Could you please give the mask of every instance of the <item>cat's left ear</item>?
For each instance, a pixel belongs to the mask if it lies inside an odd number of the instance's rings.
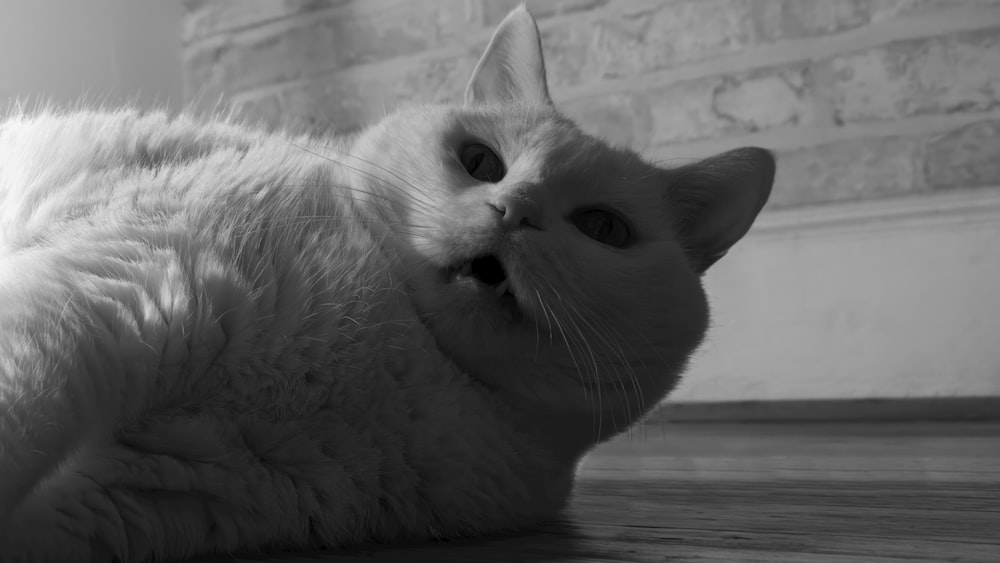
[[[490,102],[507,103],[552,104],[548,92],[540,35],[534,19],[523,4],[508,15],[499,26],[474,70],[465,94],[465,105]]]
[[[699,274],[703,273],[727,252],[729,248],[746,234],[770,195],[775,173],[775,163],[773,155],[765,149],[749,147],[730,151],[672,171],[668,197],[675,213],[678,235],[693,267]]]

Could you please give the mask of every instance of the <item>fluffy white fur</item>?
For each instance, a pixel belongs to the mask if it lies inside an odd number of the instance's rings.
[[[476,70],[465,105],[403,110],[351,139],[290,138],[226,122],[128,112],[19,115],[0,125],[0,562],[145,561],[221,552],[308,548],[477,534],[522,526],[553,515],[569,495],[576,462],[590,447],[631,425],[669,391],[705,331],[708,313],[699,275],[747,230],[769,193],[774,161],[761,149],[745,149],[681,169],[660,169],[584,134],[555,110],[548,98],[537,29],[523,7],[505,20]],[[612,209],[627,220],[635,240],[620,249],[589,239],[569,219],[574,210],[591,206]],[[518,305],[513,317],[485,285],[449,276],[456,264],[488,253],[500,258]],[[506,176],[494,185],[471,178],[456,155],[470,141],[489,145],[506,163]],[[532,217],[528,226],[503,221],[503,206],[517,205]]]

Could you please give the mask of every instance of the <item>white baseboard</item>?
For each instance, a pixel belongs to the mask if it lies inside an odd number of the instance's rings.
[[[759,401],[821,399],[965,397],[1000,396],[1000,188],[983,189],[776,211],[763,215],[750,234],[706,275],[705,284],[713,304],[713,324],[707,343],[692,362],[690,371],[671,399],[675,401]]]

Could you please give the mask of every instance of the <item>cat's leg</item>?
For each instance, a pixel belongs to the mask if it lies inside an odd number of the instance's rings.
[[[112,561],[151,561],[221,553],[331,546],[381,530],[390,538],[399,533],[389,520],[380,522],[371,502],[382,480],[374,470],[366,477],[330,457],[329,427],[292,421],[287,423],[238,422],[227,416],[178,412],[163,414],[110,443],[87,445],[41,483],[21,505],[6,526],[0,526],[0,563],[92,563]],[[374,451],[371,458],[360,454],[352,462],[377,467]],[[372,487],[371,496],[363,491]]]
[[[0,563],[93,563],[113,561],[152,561],[252,548],[264,542],[278,544],[296,539],[299,546],[305,542],[301,495],[288,494],[289,481],[273,474],[259,461],[232,447],[240,438],[231,434],[231,425],[204,417],[176,417],[162,421],[140,435],[107,444],[87,444],[34,488],[0,529]],[[134,439],[143,443],[126,443]]]
[[[50,474],[25,497],[0,527],[0,563],[45,563],[49,562],[84,563],[116,560],[115,553],[102,543],[92,541],[92,529],[96,523],[91,511],[104,503],[103,492],[94,482],[79,474],[69,473],[56,476]]]
[[[47,480],[59,477],[59,469],[87,445],[108,439],[146,397],[145,388],[154,383],[158,352],[143,337],[143,327],[135,313],[142,309],[135,290],[116,280],[84,279],[42,257],[25,255],[18,257],[5,256],[0,278],[0,530],[22,529],[26,504]],[[0,540],[0,555],[8,551]],[[40,530],[51,528],[37,522]]]
[[[106,395],[118,363],[109,350],[103,350],[76,318],[72,302],[64,302],[67,311],[56,311],[58,295],[52,300],[33,299],[29,294],[27,303],[17,300],[26,296],[4,294],[5,299],[0,299],[0,522],[2,522],[39,482],[84,442],[88,434],[110,426],[109,414],[113,407],[100,400]]]

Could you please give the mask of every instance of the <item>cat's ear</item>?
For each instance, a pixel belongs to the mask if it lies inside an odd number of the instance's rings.
[[[745,235],[769,197],[775,173],[775,160],[770,152],[760,148],[747,147],[733,150],[672,171],[668,197],[676,215],[678,234],[694,269],[701,274],[726,253],[728,249]]]
[[[489,102],[540,104],[551,104],[547,84],[540,35],[534,19],[523,4],[508,15],[499,26],[475,68],[465,93],[465,105]]]

